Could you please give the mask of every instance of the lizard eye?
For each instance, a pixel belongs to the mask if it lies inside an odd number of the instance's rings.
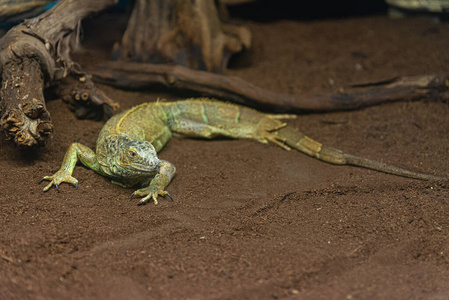
[[[133,158],[136,157],[137,154],[136,153],[134,150],[129,150],[128,153],[129,156]]]

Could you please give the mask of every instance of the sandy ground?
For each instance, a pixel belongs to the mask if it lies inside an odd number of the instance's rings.
[[[449,292],[449,188],[447,184],[406,179],[357,168],[325,164],[294,151],[289,152],[272,145],[263,145],[251,140],[226,140],[210,141],[173,138],[159,156],[176,164],[178,174],[168,188],[175,201],[162,198],[159,205],[136,206],[138,200],[128,201],[133,189],[122,188],[82,167],[77,167],[73,175],[79,179],[79,190],[67,184],[43,194],[39,179],[56,171],[69,144],[76,141],[93,148],[102,122],[77,120],[61,100],[52,100],[47,103],[56,129],[48,145],[36,154],[22,154],[10,143],[0,138],[0,299],[391,299],[447,299]],[[420,19],[394,20],[384,16],[304,22],[294,21],[246,22],[254,35],[253,50],[232,61],[229,73],[271,90],[296,94],[336,91],[343,86],[399,76],[444,72],[449,64],[449,25]],[[317,140],[350,153],[433,174],[447,175],[449,168],[449,108],[448,103],[425,101],[381,105],[358,111],[303,115],[288,123]],[[85,50],[76,58],[84,64],[108,59],[110,46],[121,34],[121,27],[112,21],[104,32],[95,27],[86,31]],[[124,91],[101,85],[106,93],[121,103],[122,109],[161,97],[173,100],[191,95],[174,95],[164,91]],[[103,24],[115,19],[107,16]]]

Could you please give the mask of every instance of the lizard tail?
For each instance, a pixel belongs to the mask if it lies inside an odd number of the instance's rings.
[[[351,165],[370,169],[379,171],[390,174],[411,178],[422,180],[429,180],[434,181],[443,180],[447,180],[447,178],[436,176],[429,174],[420,173],[411,171],[376,161],[348,154],[343,154],[347,165]]]
[[[323,161],[333,164],[340,165],[350,165],[369,169],[399,176],[423,180],[447,180],[447,178],[421,173],[411,171],[376,161],[344,153],[340,150],[323,145],[306,136],[293,128],[287,126],[278,131],[279,136],[285,139],[285,143],[292,148]]]

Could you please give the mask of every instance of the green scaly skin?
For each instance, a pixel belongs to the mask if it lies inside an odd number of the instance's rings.
[[[138,204],[143,204],[152,199],[156,205],[158,196],[168,195],[165,189],[174,177],[176,170],[172,163],[159,159],[157,154],[175,133],[189,137],[212,138],[219,136],[254,139],[262,143],[271,142],[287,150],[292,148],[323,161],[334,164],[358,166],[396,175],[424,180],[445,180],[445,178],[409,171],[382,163],[344,153],[339,150],[322,145],[282,122],[278,119],[292,117],[288,115],[269,115],[241,106],[203,98],[174,102],[158,102],[142,104],[112,117],[103,127],[97,140],[96,153],[84,145],[77,143],[71,145],[65,155],[60,169],[53,176],[45,176],[42,180],[51,181],[43,190],[47,191],[54,185],[58,190],[58,185],[65,182],[78,186],[78,181],[71,175],[78,161],[103,176],[111,178],[112,182],[124,186],[142,186],[131,195],[143,197]]]

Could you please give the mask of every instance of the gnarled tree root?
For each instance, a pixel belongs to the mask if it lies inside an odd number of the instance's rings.
[[[129,63],[117,62],[109,62],[89,71],[94,75],[94,80],[107,84],[126,89],[145,88],[156,85],[160,85],[172,88],[190,90],[209,96],[249,106],[270,110],[276,112],[318,112],[342,110],[352,110],[383,103],[404,100],[416,100],[426,97],[434,99],[449,99],[449,74],[434,74],[419,76],[398,78],[350,87],[346,91],[336,94],[320,94],[299,96],[283,93],[276,93],[256,86],[237,77],[222,75],[201,71],[193,70],[180,66]]]

